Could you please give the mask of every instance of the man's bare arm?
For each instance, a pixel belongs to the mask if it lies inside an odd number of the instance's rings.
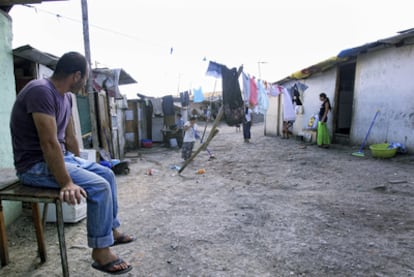
[[[71,152],[76,156],[80,156],[80,153],[79,144],[76,137],[75,129],[73,119],[73,117],[71,117],[66,130],[65,136],[65,140],[66,150],[70,151]]]
[[[58,184],[61,188],[60,192],[60,196],[62,200],[70,204],[80,203],[82,196],[87,197],[85,190],[73,183],[73,182],[66,168],[63,153],[60,144],[57,138],[57,128],[55,118],[49,115],[41,113],[33,113],[32,116],[36,127],[40,142],[40,145],[46,162],[50,170],[54,176]]]
[[[46,114],[40,113],[33,113],[32,116],[37,129],[38,134],[42,151],[46,162],[53,175],[54,175],[59,185],[62,187],[68,184],[72,181],[65,167],[63,155],[61,147],[57,137],[57,129],[56,122],[54,117]]]

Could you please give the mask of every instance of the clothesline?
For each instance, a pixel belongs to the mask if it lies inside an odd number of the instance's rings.
[[[307,86],[301,83],[297,82],[290,88],[289,88],[260,79],[246,72],[242,71],[241,73],[242,79],[242,85],[243,89],[240,92],[244,105],[252,107],[258,112],[259,112],[265,115],[269,107],[269,97],[276,97],[282,94],[284,95],[283,100],[283,116],[285,121],[291,121],[296,119],[296,115],[294,105],[302,105],[299,92],[304,92],[307,88]],[[209,64],[206,73],[206,75],[224,79],[223,72],[227,72],[228,68],[224,65],[209,60]],[[226,92],[223,85],[223,101],[226,93],[234,93],[230,91]],[[238,102],[233,99],[233,103]]]

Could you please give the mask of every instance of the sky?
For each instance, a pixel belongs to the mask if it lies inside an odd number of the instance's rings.
[[[280,80],[295,72],[336,55],[342,50],[354,47],[395,35],[400,31],[414,28],[414,20],[410,0],[260,0],[253,1],[241,0],[146,0],[87,0],[89,35],[92,67],[122,68],[136,80],[137,84],[120,86],[121,93],[127,95],[128,99],[137,98],[136,93],[157,97],[176,95],[180,92],[201,87],[204,92],[222,91],[220,80],[205,74],[210,60],[231,68],[243,65],[244,72],[261,79],[271,82]],[[58,56],[70,51],[85,53],[81,0],[70,0],[27,5],[15,5],[9,13],[12,19],[13,40],[11,47],[15,48],[28,44],[39,50]]]

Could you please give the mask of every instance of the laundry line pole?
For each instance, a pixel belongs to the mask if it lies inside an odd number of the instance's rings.
[[[95,93],[93,92],[92,81],[93,76],[92,72],[91,55],[89,33],[89,26],[88,15],[87,0],[81,0],[83,33],[85,57],[90,67],[88,79],[86,86],[86,91],[88,96],[89,104],[89,110],[91,126],[92,140],[92,144],[94,149],[99,149],[99,135],[98,131],[96,113],[97,115],[96,106]]]
[[[267,64],[267,62],[265,61],[260,61],[256,62],[258,63],[258,78],[261,79],[261,64]]]

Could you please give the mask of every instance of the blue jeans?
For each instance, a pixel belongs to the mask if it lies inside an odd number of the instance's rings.
[[[114,243],[112,231],[121,225],[117,217],[118,210],[117,195],[117,190],[115,176],[111,169],[103,166],[97,163],[88,161],[75,156],[71,153],[67,153],[64,157],[66,167],[73,181],[73,183],[83,188],[87,193],[87,226],[88,246],[92,248],[102,248],[110,246]],[[39,162],[26,172],[17,175],[21,182],[28,186],[42,187],[47,188],[60,188],[45,162]]]

